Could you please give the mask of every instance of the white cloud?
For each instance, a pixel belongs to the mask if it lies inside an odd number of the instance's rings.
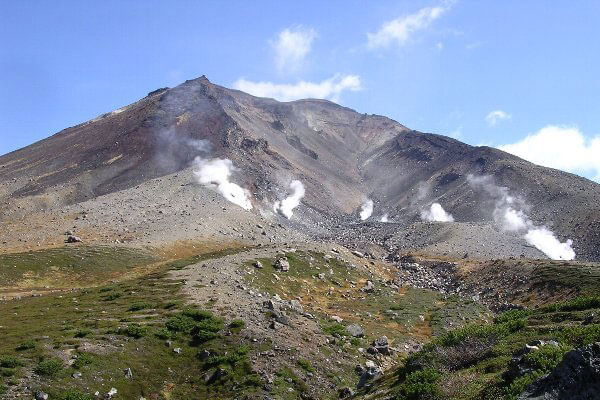
[[[549,125],[515,143],[497,146],[502,150],[518,156],[536,164],[593,177],[595,181],[600,182],[600,136],[586,138],[577,128]]]
[[[485,118],[486,122],[491,126],[495,126],[499,121],[512,119],[512,116],[504,111],[500,110],[494,110],[489,113]]]
[[[442,6],[422,8],[414,14],[405,15],[390,21],[385,22],[376,33],[368,33],[368,46],[371,48],[388,47],[395,42],[399,46],[405,45],[416,32],[423,30],[429,26],[432,22],[440,17],[443,13],[449,9],[449,2]]]
[[[300,99],[310,98],[329,99],[335,101],[339,101],[339,96],[344,90],[357,91],[361,89],[360,77],[356,75],[341,75],[337,74],[332,77],[317,83],[313,82],[301,81],[295,84],[278,84],[267,81],[254,82],[242,78],[233,83],[234,88],[235,88],[259,97],[269,97],[274,98],[280,101],[288,101]]]
[[[275,61],[277,69],[281,72],[296,72],[302,65],[306,56],[311,50],[312,43],[317,35],[315,29],[299,26],[294,28],[288,28],[279,33],[277,39],[271,43],[275,53]]]

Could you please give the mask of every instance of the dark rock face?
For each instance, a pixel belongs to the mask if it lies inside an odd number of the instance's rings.
[[[530,386],[519,399],[554,400],[560,400],[564,399],[577,400],[587,400],[600,399],[600,341],[581,348],[573,350],[567,353],[555,369],[548,375],[539,379]]]

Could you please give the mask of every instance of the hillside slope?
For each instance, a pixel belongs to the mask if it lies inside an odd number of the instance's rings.
[[[0,219],[4,224],[27,220],[33,212],[58,209],[137,186],[152,179],[183,171],[193,180],[190,168],[197,155],[231,159],[237,168],[233,180],[252,191],[255,209],[269,210],[273,201],[284,194],[291,179],[300,179],[307,187],[302,209],[298,210],[307,231],[312,231],[315,223],[355,222],[358,209],[367,196],[375,201],[374,218],[386,213],[398,223],[397,230],[405,230],[418,221],[420,211],[434,201],[440,202],[459,222],[492,223],[495,198],[468,183],[468,176],[491,176],[496,185],[507,188],[508,193],[521,199],[532,222],[550,227],[562,241],[571,238],[579,259],[600,260],[600,186],[588,180],[563,172],[538,166],[493,148],[471,146],[446,137],[413,131],[388,118],[360,113],[324,100],[302,100],[283,103],[220,87],[201,77],[170,89],[160,89],[135,103],[58,133],[47,139],[0,157]],[[198,140],[207,140],[211,146],[209,155],[198,151]],[[457,224],[453,231],[457,234],[464,228]]]

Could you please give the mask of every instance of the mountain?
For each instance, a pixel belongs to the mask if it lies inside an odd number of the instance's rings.
[[[280,399],[490,399],[587,397],[597,389],[600,297],[600,186],[584,178],[533,164],[491,147],[474,147],[444,136],[414,131],[386,117],[362,114],[325,100],[301,100],[284,103],[221,87],[202,77],[171,88],[158,89],[137,102],[0,157],[0,398],[5,399]]]
[[[424,229],[418,214],[432,202],[438,202],[455,217],[456,224],[443,228],[449,231],[445,238],[482,235],[480,224],[492,224],[495,199],[467,182],[469,175],[492,177],[495,185],[507,188],[509,194],[521,199],[529,217],[536,225],[549,227],[562,240],[571,239],[578,259],[600,260],[600,186],[584,178],[536,165],[491,147],[474,147],[444,136],[414,131],[386,117],[362,114],[325,100],[301,100],[283,103],[215,85],[204,76],[170,89],[158,89],[137,102],[82,124],[68,128],[44,140],[0,157],[0,201],[3,206],[0,216],[5,223],[28,216],[32,211],[78,204],[190,168],[198,152],[192,141],[207,140],[212,148],[209,156],[231,159],[236,168],[235,179],[254,194],[253,201],[264,208],[285,192],[290,179],[299,179],[307,187],[303,203],[308,220],[319,223],[328,219],[333,227],[339,221],[354,221],[361,203],[368,197],[375,202],[375,218],[387,213],[394,223],[393,232]],[[498,235],[512,243],[507,252],[483,252],[482,256],[526,255],[532,257],[544,257],[520,238],[516,247],[514,235],[495,230],[493,242]]]

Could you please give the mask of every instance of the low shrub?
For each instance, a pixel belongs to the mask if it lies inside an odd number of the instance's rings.
[[[4,356],[0,356],[0,367],[3,368],[15,368],[20,367],[24,365],[23,361],[17,357],[10,355],[2,355]]]
[[[439,393],[438,383],[441,377],[440,373],[434,369],[430,368],[412,372],[406,376],[405,380],[398,386],[398,394],[397,399],[402,400],[417,400],[437,396]]]
[[[138,324],[131,324],[126,327],[119,330],[119,334],[120,333],[133,338],[138,339],[146,335],[147,333],[147,328]]]
[[[36,348],[37,344],[35,340],[27,340],[16,347],[17,352],[18,351],[22,351],[34,349]]]
[[[347,336],[348,332],[343,324],[336,322],[323,326],[323,331],[333,336]]]
[[[148,302],[136,302],[131,305],[128,310],[130,312],[143,310],[153,308],[153,304],[152,304]]]
[[[93,400],[94,398],[90,395],[81,392],[77,390],[71,390],[62,394],[60,398],[62,400]]]
[[[34,372],[41,376],[54,376],[63,370],[64,366],[62,360],[55,358],[51,358],[39,362],[37,366],[34,368]]]
[[[232,321],[231,321],[229,325],[229,328],[236,329],[243,329],[245,326],[245,321],[240,319],[236,319]]]
[[[72,367],[76,369],[80,369],[87,365],[93,364],[94,360],[94,356],[89,353],[78,353],[77,356],[72,365]]]
[[[304,359],[300,358],[302,359],[298,359],[297,362],[298,366],[307,372],[315,373],[315,369],[308,360]]]

